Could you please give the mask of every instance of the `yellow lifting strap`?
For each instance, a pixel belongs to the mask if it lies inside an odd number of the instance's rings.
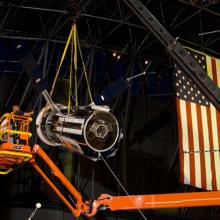
[[[66,54],[72,35],[73,31],[73,25],[72,27],[66,43],[61,59],[57,70],[56,73],[55,78],[53,82],[51,92],[50,90],[50,94],[52,97],[55,87],[56,83],[60,70]]]
[[[55,78],[53,84],[52,83],[52,88],[50,92],[51,97],[52,96],[55,88],[56,82],[58,78],[59,73],[67,51],[69,44],[71,44],[71,53],[70,72],[70,81],[69,85],[68,104],[68,113],[70,112],[71,104],[72,88],[73,68],[73,64],[71,63],[74,63],[74,71],[75,91],[75,103],[77,108],[78,106],[78,93],[77,74],[77,45],[78,43],[79,54],[80,52],[80,57],[82,62],[83,70],[85,77],[88,89],[89,97],[91,102],[93,102],[91,91],[87,74],[85,64],[83,60],[82,52],[80,46],[78,37],[77,32],[76,24],[74,23],[72,26],[71,30],[66,43],[58,68],[56,72]],[[73,52],[74,49],[74,53]]]
[[[73,27],[73,33],[71,39],[71,53],[70,70],[70,77],[69,86],[68,103],[68,114],[70,113],[71,103],[72,88],[73,66],[73,61],[74,63],[74,72],[75,90],[75,104],[77,108],[78,106],[78,92],[77,75],[77,43],[76,39],[77,33],[76,24],[74,24]],[[73,56],[74,53],[74,58]]]
[[[74,76],[75,80],[75,103],[77,108],[78,106],[78,91],[77,76],[77,43],[76,39],[77,33],[76,25],[74,23],[74,31],[73,33],[74,37],[73,35],[74,45],[74,65],[75,75],[74,74],[75,78]]]
[[[70,113],[71,103],[72,89],[72,74],[73,76],[72,71],[73,71],[72,67],[72,63],[73,49],[73,34],[71,37],[71,54],[70,69],[70,75],[69,86],[68,101],[68,114]]]
[[[93,100],[90,87],[88,78],[86,69],[82,54],[82,53],[81,49],[80,44],[78,39],[78,47],[80,55],[80,57],[82,61],[83,69],[85,76],[86,81],[88,89],[89,97],[92,104]]]

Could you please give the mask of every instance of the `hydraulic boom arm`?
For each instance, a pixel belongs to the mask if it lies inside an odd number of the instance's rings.
[[[89,206],[84,203],[83,203],[81,194],[75,189],[60,170],[48,156],[39,145],[34,145],[33,149],[34,157],[34,158],[29,161],[36,170],[41,176],[49,185],[70,210],[73,214],[76,218],[77,217],[84,213],[89,211],[88,207]],[[60,181],[67,191],[69,199],[64,194],[53,182],[42,170],[36,162],[35,158],[37,155],[49,166],[50,170],[51,173]]]
[[[95,200],[87,201],[83,202],[81,194],[76,190],[74,186],[70,183],[59,169],[54,163],[47,155],[39,145],[34,145],[33,150],[33,155],[36,155],[30,161],[33,166],[42,177],[50,186],[71,211],[75,217],[82,215],[90,217],[94,216],[99,210],[110,210],[112,211],[127,210],[148,209],[165,208],[194,207],[197,206],[213,206],[220,205],[220,192],[212,191],[214,192],[204,192],[182,193],[163,194],[145,195],[119,196],[113,196],[106,194],[102,194],[99,198]],[[67,198],[55,185],[52,181],[41,169],[36,162],[34,158],[38,156],[43,159],[45,163],[49,166],[51,172],[63,185],[66,189],[68,196],[72,198],[69,201]]]

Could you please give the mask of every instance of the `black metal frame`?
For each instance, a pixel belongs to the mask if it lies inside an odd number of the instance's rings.
[[[220,112],[220,90],[213,82],[206,72],[202,68],[194,59],[191,55],[189,55],[184,47],[178,42],[178,38],[174,38],[163,26],[139,0],[123,0],[124,2],[133,12],[147,28],[162,44],[167,50],[169,54],[178,65],[186,74],[186,75],[192,79],[195,84],[199,87],[202,92],[212,103]]]

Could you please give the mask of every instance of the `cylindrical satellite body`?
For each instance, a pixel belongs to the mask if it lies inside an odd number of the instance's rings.
[[[37,117],[36,122],[37,133],[40,139],[45,143],[51,146],[61,146],[69,150],[77,153],[87,157],[93,160],[98,160],[101,152],[105,156],[109,156],[114,155],[116,148],[116,143],[119,138],[119,126],[117,120],[114,115],[110,112],[108,107],[96,106],[95,105],[78,107],[71,108],[71,110],[68,114],[68,110],[67,106],[61,105],[57,105],[60,111],[54,110],[47,106],[41,110]]]

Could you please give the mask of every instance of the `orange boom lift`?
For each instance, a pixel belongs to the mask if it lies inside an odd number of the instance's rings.
[[[95,215],[100,210],[104,210],[108,209],[113,211],[122,210],[165,208],[192,207],[195,206],[213,206],[220,205],[220,191],[202,192],[165,194],[147,195],[119,196],[112,196],[107,194],[103,194],[97,199],[89,201],[84,201],[80,193],[67,179],[59,169],[43,150],[39,145],[29,146],[29,139],[31,135],[28,128],[31,118],[9,114],[5,114],[0,120],[1,127],[0,128],[0,174],[7,174],[19,166],[26,162],[30,163],[55,192],[71,211],[75,217],[82,215],[90,217]],[[169,54],[174,60],[186,73],[220,112],[220,90],[211,80],[205,72],[193,58],[189,55],[178,41],[169,34],[166,30],[145,7],[139,0],[122,0],[127,5],[146,27],[162,44],[167,50]],[[58,179],[68,193],[68,196],[59,188],[55,184],[45,173],[40,167],[36,159],[39,157],[47,164],[52,175]],[[52,109],[58,109],[52,102],[51,98],[45,89],[42,93]],[[29,62],[34,60],[25,56],[22,59],[24,64],[30,72],[34,69],[36,73],[35,64],[32,70],[29,69]],[[34,75],[35,82],[35,86],[41,88],[41,79]]]
[[[106,210],[108,209],[112,211],[123,210],[148,209],[163,208],[193,207],[194,206],[211,206],[220,205],[220,192],[213,191],[211,192],[177,193],[169,194],[143,195],[123,196],[112,196],[107,194],[103,194],[95,200],[87,201],[83,201],[81,194],[77,190],[67,179],[59,169],[39,145],[29,146],[28,142],[31,135],[28,129],[31,118],[22,116],[18,116],[11,114],[5,114],[0,120],[1,125],[0,130],[0,136],[1,140],[0,149],[0,174],[7,174],[19,166],[27,162],[31,164],[41,176],[49,185],[70,210],[76,218],[81,215],[89,217],[94,216],[98,210]],[[56,177],[68,192],[70,199],[65,196],[65,195],[52,181],[43,171],[36,162],[36,157],[40,157],[48,166],[52,175]]]

